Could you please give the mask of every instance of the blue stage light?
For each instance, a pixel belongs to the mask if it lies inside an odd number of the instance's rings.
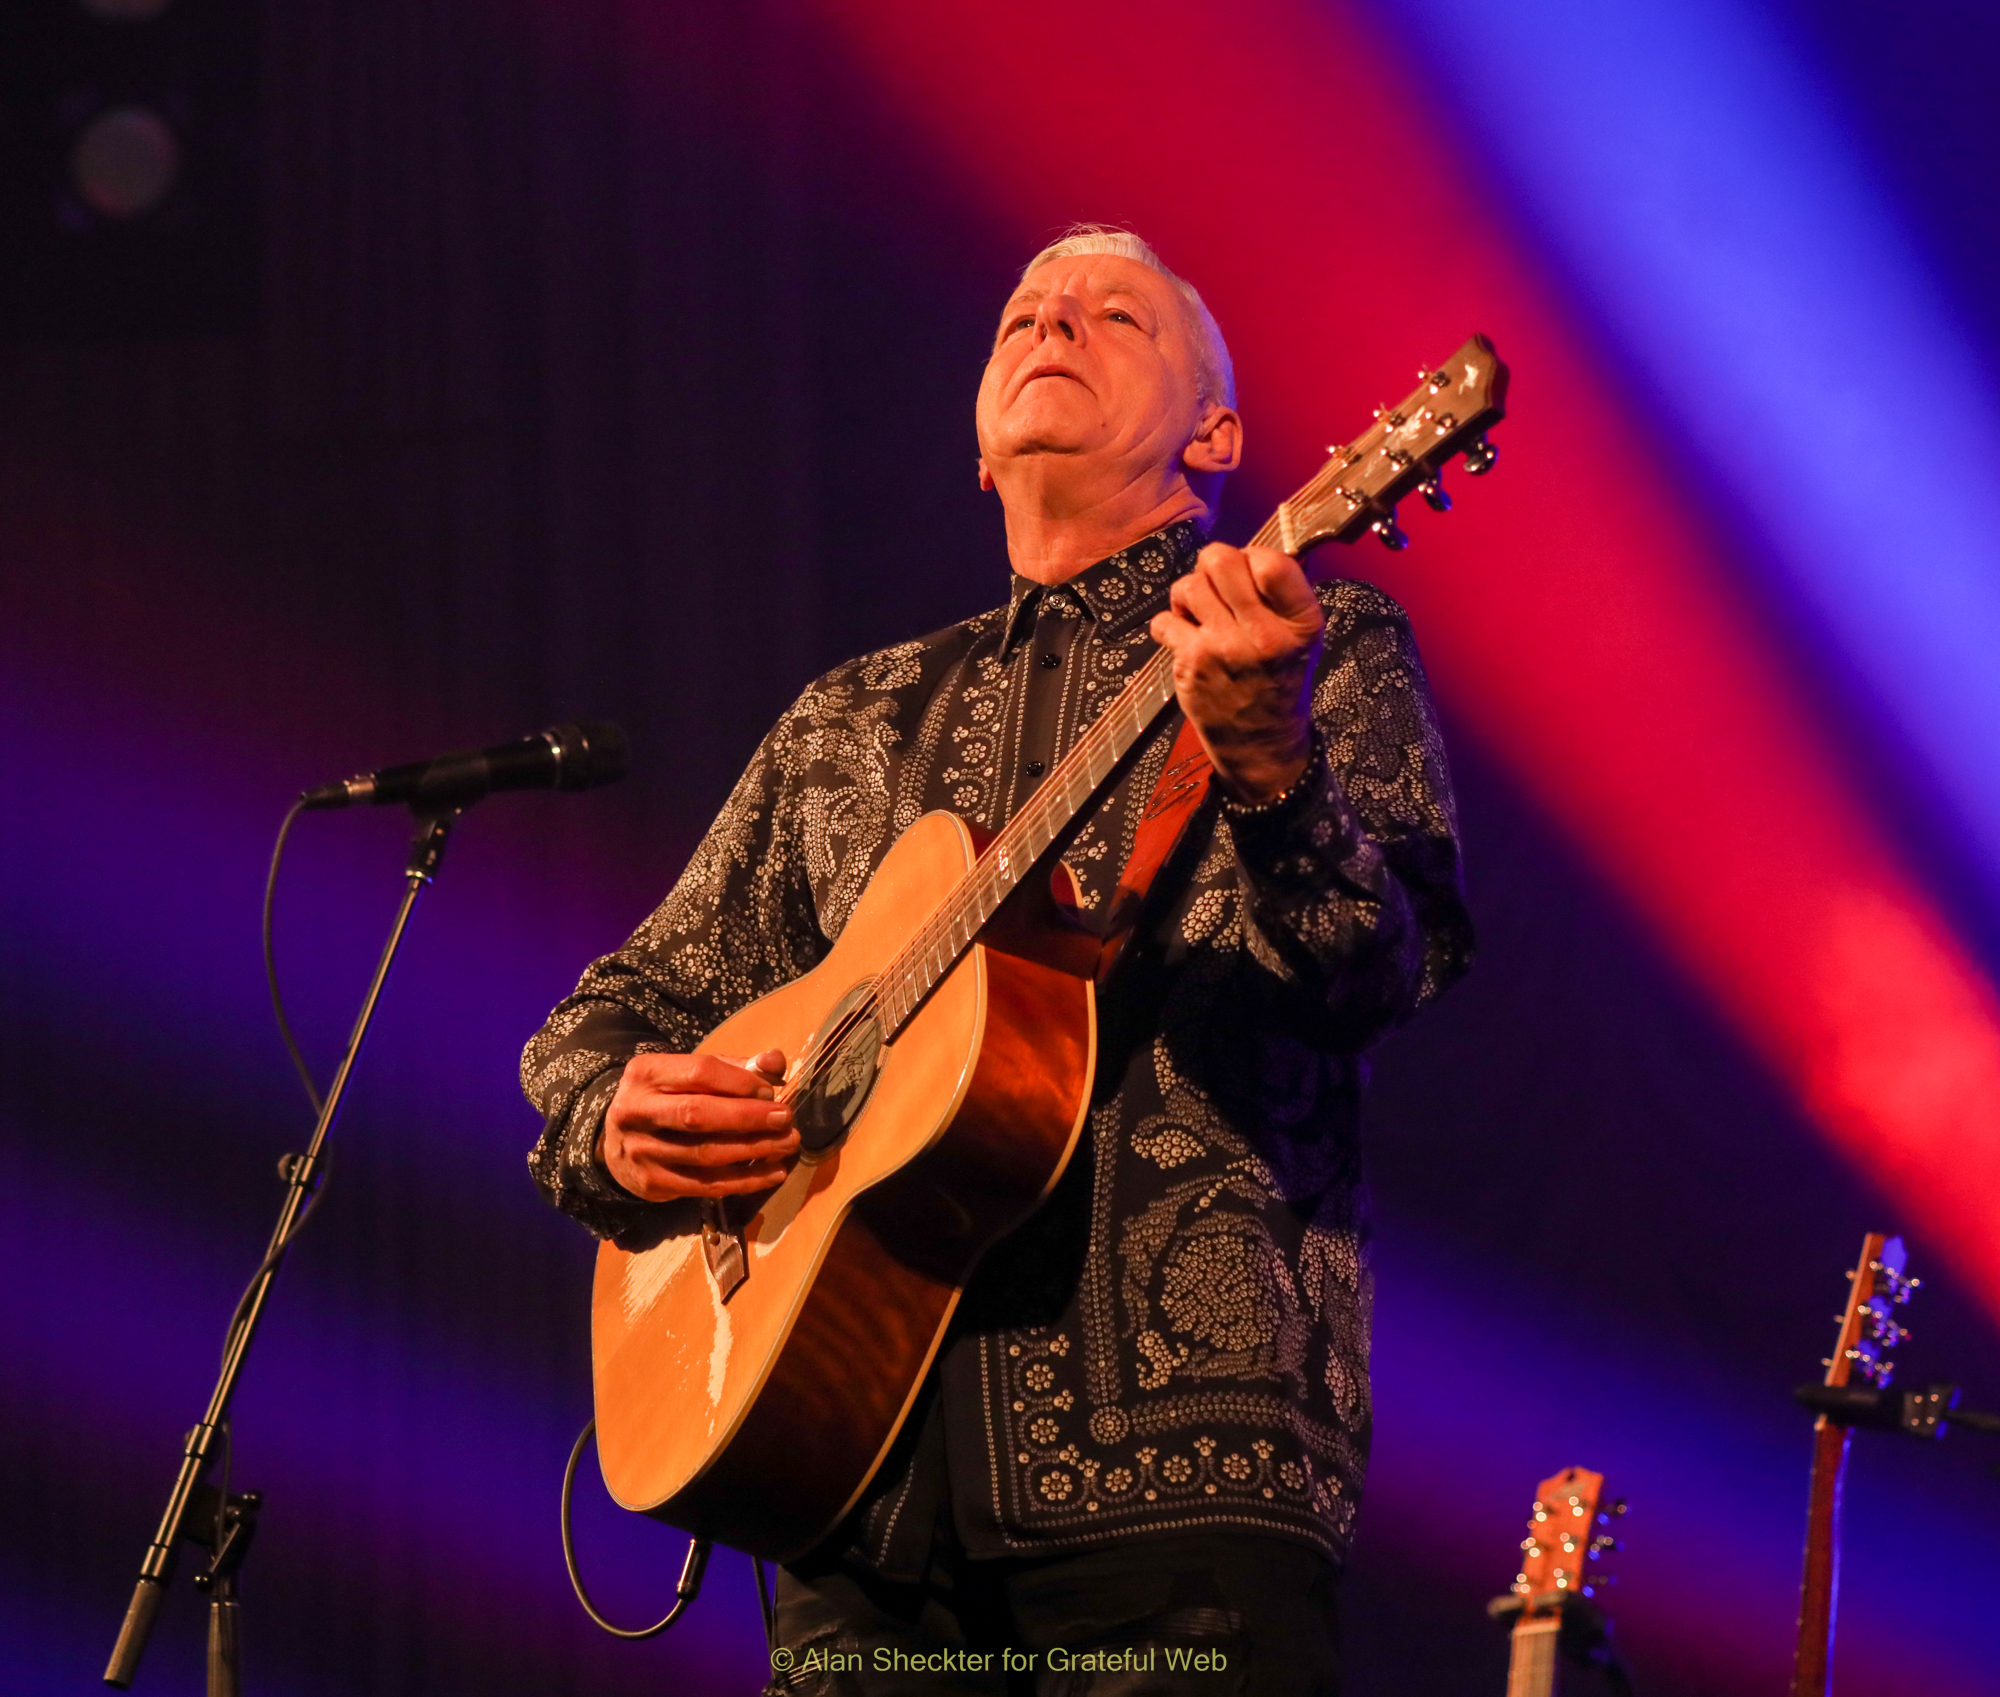
[[[1748,522],[1771,568],[1966,828],[1995,890],[2000,883],[2000,485],[2000,412],[1978,348],[1952,315],[1874,172],[1801,53],[1745,0],[1634,0],[1614,7],[1534,0],[1499,7],[1456,0],[1407,0],[1375,9],[1417,51],[1629,367],[1633,386],[1664,407],[1665,425]]]

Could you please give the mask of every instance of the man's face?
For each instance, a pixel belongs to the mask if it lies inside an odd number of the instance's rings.
[[[975,418],[984,471],[1004,476],[1004,462],[1040,455],[1099,457],[1132,476],[1152,467],[1174,468],[1201,418],[1196,346],[1188,311],[1170,282],[1148,267],[1118,256],[1094,255],[1053,260],[1028,275],[1005,308],[979,393]]]

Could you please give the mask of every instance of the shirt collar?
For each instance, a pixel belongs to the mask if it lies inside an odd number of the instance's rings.
[[[1047,587],[1070,591],[1099,625],[1104,636],[1112,639],[1147,621],[1165,605],[1171,581],[1189,570],[1205,539],[1194,519],[1183,519],[1136,542],[1055,586],[1044,586],[1016,574],[1012,578],[1004,656],[1031,628]]]

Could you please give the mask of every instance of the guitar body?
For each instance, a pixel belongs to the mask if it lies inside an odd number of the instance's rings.
[[[678,1235],[638,1254],[601,1246],[593,1290],[593,1366],[600,1461],[608,1490],[621,1505],[730,1546],[780,1560],[803,1553],[833,1529],[856,1502],[903,1424],[977,1258],[1047,1196],[1073,1153],[1087,1111],[1095,1056],[1094,943],[1087,946],[1045,882],[1038,899],[1028,886],[965,952],[879,1055],[872,1086],[842,1140],[810,1164],[803,1160],[742,1228],[743,1280],[725,1295],[698,1234]],[[882,972],[966,875],[982,845],[966,822],[943,812],[922,816],[890,849],[827,958],[810,973],[743,1009],[705,1038],[699,1049],[739,1059],[777,1048],[794,1061],[850,991]]]

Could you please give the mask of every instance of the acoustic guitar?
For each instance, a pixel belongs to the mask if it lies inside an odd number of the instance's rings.
[[[1824,1411],[1816,1417],[1799,1614],[1791,1697],[1823,1697],[1827,1690],[1838,1593],[1840,1498],[1853,1427]],[[1887,1351],[1909,1335],[1896,1321],[1894,1310],[1907,1302],[1920,1281],[1909,1276],[1902,1238],[1869,1232],[1848,1278],[1849,1288],[1832,1354],[1824,1360],[1824,1388],[1847,1387],[1856,1380],[1886,1388],[1894,1372]]]
[[[901,1428],[977,1258],[1047,1197],[1074,1152],[1090,1099],[1096,1042],[1094,986],[1107,941],[1079,924],[1060,855],[1069,829],[1095,795],[1131,769],[1145,737],[1174,699],[1170,653],[1158,650],[997,835],[942,810],[921,817],[891,846],[827,957],[809,973],[746,1007],[707,1036],[700,1050],[740,1058],[777,1048],[793,1058],[777,1098],[792,1106],[803,1150],[785,1182],[744,1208],[708,1208],[702,1227],[635,1253],[603,1245],[594,1279],[592,1345],[600,1467],[614,1500],[707,1539],[779,1560],[810,1549],[854,1506]],[[1292,554],[1371,533],[1400,549],[1394,504],[1412,491],[1444,511],[1439,469],[1456,454],[1480,474],[1495,457],[1484,433],[1503,416],[1507,372],[1484,337],[1474,337],[1329,459],[1252,539]],[[1190,812],[1199,792],[1169,798]]]
[[[1487,1606],[1494,1619],[1512,1620],[1507,1697],[1555,1697],[1562,1663],[1599,1668],[1615,1690],[1630,1691],[1623,1670],[1609,1652],[1607,1631],[1598,1600],[1611,1582],[1601,1565],[1605,1555],[1622,1547],[1608,1526],[1627,1509],[1623,1500],[1604,1507],[1604,1477],[1588,1469],[1573,1467],[1540,1482],[1521,1549],[1521,1565],[1509,1592]]]

